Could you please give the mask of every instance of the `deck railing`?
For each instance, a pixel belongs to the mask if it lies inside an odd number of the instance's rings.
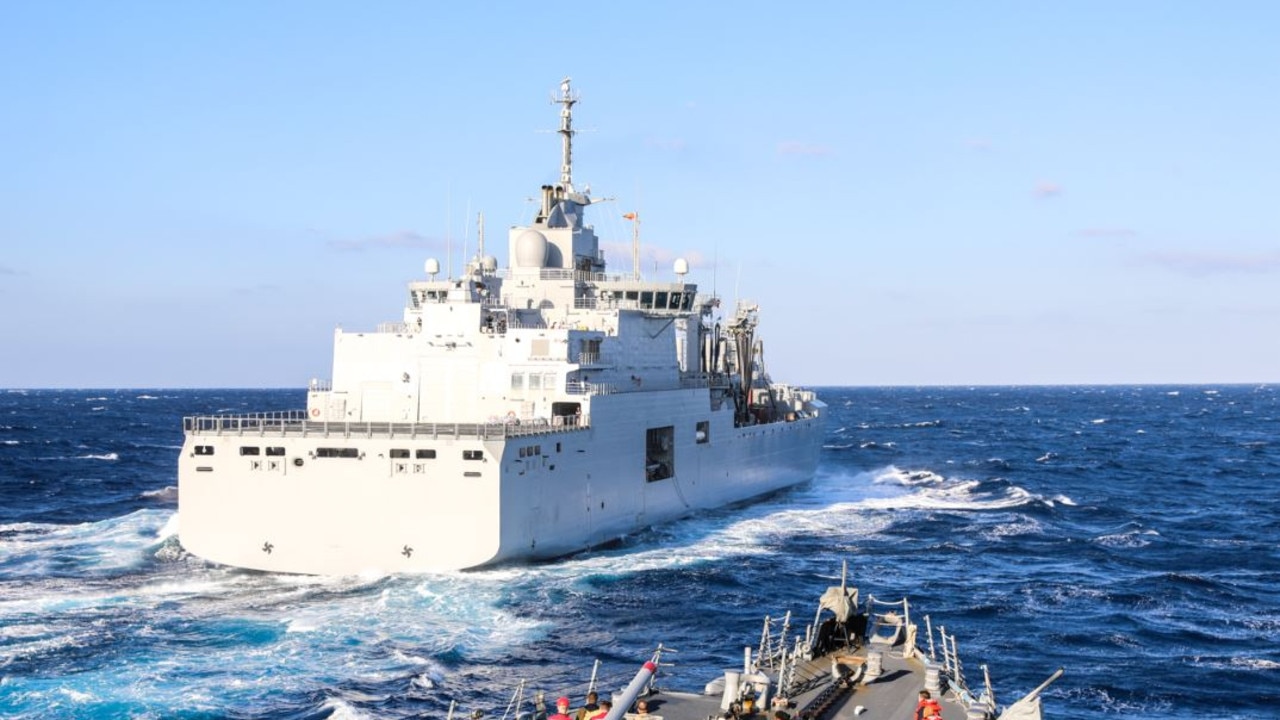
[[[184,418],[184,430],[190,435],[249,435],[267,437],[389,437],[405,438],[428,437],[465,437],[485,440],[579,431],[590,427],[589,418],[584,416],[557,416],[552,418],[500,419],[478,423],[363,422],[312,420],[304,409],[283,412],[241,415],[188,416]]]

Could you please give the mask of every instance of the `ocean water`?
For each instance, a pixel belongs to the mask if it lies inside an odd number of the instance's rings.
[[[617,546],[543,564],[441,575],[331,578],[270,575],[212,566],[181,551],[175,473],[183,415],[289,409],[305,404],[302,391],[0,391],[0,718],[444,718],[452,701],[499,716],[521,679],[547,692],[580,694],[596,658],[604,687],[622,686],[659,642],[671,648],[662,683],[691,690],[741,661],[741,648],[759,635],[762,616],[794,610],[800,623],[812,617],[815,599],[846,559],[865,596],[902,597],[956,634],[973,685],[987,664],[1000,702],[1010,703],[1061,666],[1067,674],[1044,694],[1047,717],[1260,718],[1280,714],[1280,394],[1271,386],[823,389],[831,414],[819,472],[810,482],[751,505],[724,509],[630,536]]]

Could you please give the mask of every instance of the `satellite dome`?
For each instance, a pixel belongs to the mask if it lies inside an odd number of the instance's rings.
[[[683,258],[676,258],[674,262],[674,271],[676,275],[683,276],[689,272],[689,266],[687,261]]]
[[[492,272],[497,270],[497,259],[491,255],[486,255],[481,260],[481,267],[486,272]]]
[[[424,265],[424,269],[427,274],[433,276],[440,272],[440,265],[438,260],[434,258],[430,258],[425,261]]]
[[[541,268],[545,266],[548,252],[548,242],[545,236],[537,230],[527,229],[516,238],[515,245],[515,266],[527,268]]]

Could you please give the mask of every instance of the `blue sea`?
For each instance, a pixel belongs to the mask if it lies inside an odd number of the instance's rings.
[[[548,692],[580,694],[596,658],[605,687],[624,684],[659,642],[671,648],[662,683],[691,690],[741,661],[742,647],[758,638],[763,617],[794,610],[800,624],[812,618],[816,597],[846,562],[864,595],[913,598],[913,611],[954,632],[973,685],[988,666],[999,702],[1009,704],[1061,666],[1067,672],[1044,696],[1046,717],[1260,718],[1280,716],[1280,393],[1273,386],[826,388],[828,435],[816,478],[758,503],[717,511],[628,537],[616,546],[544,564],[440,575],[330,578],[272,575],[213,566],[181,550],[175,473],[183,415],[293,409],[306,404],[302,390],[0,391],[0,718],[444,718],[452,701],[499,716],[521,679]]]

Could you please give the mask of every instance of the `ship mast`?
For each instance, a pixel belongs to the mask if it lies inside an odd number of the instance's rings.
[[[558,132],[562,137],[562,158],[560,182],[564,192],[573,192],[571,174],[572,176],[572,138],[575,133],[572,127],[572,107],[578,100],[579,96],[571,91],[570,84],[572,78],[566,77],[562,82],[560,87],[561,93],[558,98],[553,98],[553,103],[563,105],[560,113],[561,125]]]

